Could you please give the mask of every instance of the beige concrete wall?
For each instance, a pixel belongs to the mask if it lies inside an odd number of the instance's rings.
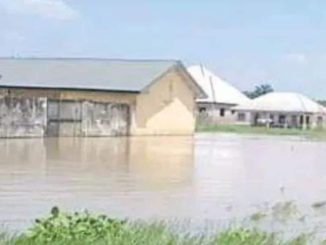
[[[102,92],[82,91],[62,91],[61,94],[60,98],[63,100],[83,100],[101,102],[109,102],[123,104],[135,104],[136,102],[136,96],[138,95],[131,93],[126,93],[106,92]]]
[[[174,68],[165,74],[144,92],[140,94],[130,93],[101,92],[83,91],[54,90],[38,89],[0,89],[0,96],[6,96],[26,98],[37,97],[60,100],[73,100],[77,101],[81,100],[99,102],[110,102],[130,105],[130,135],[190,135],[194,133],[195,127],[195,92],[190,87],[186,79],[190,79],[181,71]]]
[[[0,89],[0,96],[6,97],[5,96],[16,98],[45,98],[56,99],[60,99],[60,91],[58,90],[53,90],[35,89]]]
[[[190,135],[194,133],[195,125],[195,118],[194,114],[195,110],[195,95],[193,91],[189,86],[186,81],[187,78],[182,75],[180,71],[172,70],[159,79],[160,80],[152,85],[147,92],[138,95],[132,122],[131,134],[136,135]]]
[[[130,126],[129,113],[129,108],[136,102],[136,94],[130,93],[97,92],[89,91],[47,90],[45,89],[0,89],[0,138],[27,137],[41,137],[48,136],[52,137],[56,136],[65,137],[92,136],[109,136],[128,135]],[[52,111],[54,116],[52,118],[48,113]],[[59,103],[49,100],[61,101]]]
[[[0,89],[0,96],[11,96],[17,98],[45,97],[49,99],[66,100],[83,100],[99,102],[111,102],[115,103],[136,104],[136,98],[137,94],[129,93],[104,92],[88,91],[61,90],[31,89]]]

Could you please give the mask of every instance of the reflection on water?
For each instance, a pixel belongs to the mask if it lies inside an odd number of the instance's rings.
[[[120,138],[65,138],[0,140],[0,222],[15,227],[25,226],[32,219],[46,213],[54,205],[73,210],[87,209],[98,212],[104,212],[115,217],[146,218],[187,218],[219,220],[233,216],[246,215],[258,206],[266,202],[273,202],[282,198],[283,191],[289,199],[297,201],[303,207],[317,201],[326,200],[326,143],[292,140],[288,138],[259,138],[224,135],[199,135],[194,138],[190,137],[142,137]]]

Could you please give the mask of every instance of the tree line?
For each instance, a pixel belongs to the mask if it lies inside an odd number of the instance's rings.
[[[248,97],[252,99],[259,97],[266,94],[270,93],[274,91],[273,87],[269,84],[261,84],[261,85],[254,86],[256,87],[251,91],[244,91],[243,93]]]

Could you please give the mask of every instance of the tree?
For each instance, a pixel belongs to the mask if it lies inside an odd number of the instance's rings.
[[[318,103],[323,106],[326,106],[326,100],[317,100]]]
[[[255,86],[255,89],[252,91],[244,91],[244,94],[250,98],[253,99],[266,94],[270,93],[274,91],[273,87],[269,84],[263,84],[261,85]]]

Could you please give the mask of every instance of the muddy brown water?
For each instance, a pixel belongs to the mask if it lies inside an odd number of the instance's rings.
[[[285,199],[294,200],[302,208],[310,207],[312,203],[326,200],[326,143],[309,141],[297,138],[240,136],[223,134],[200,134],[193,137],[143,137],[121,138],[57,138],[0,140],[0,224],[16,229],[28,226],[34,218],[47,214],[51,207],[55,205],[67,210],[78,210],[87,209],[94,212],[103,212],[114,217],[137,219],[182,219],[213,220],[230,219],[236,217],[244,217],[265,203],[271,203]]]

